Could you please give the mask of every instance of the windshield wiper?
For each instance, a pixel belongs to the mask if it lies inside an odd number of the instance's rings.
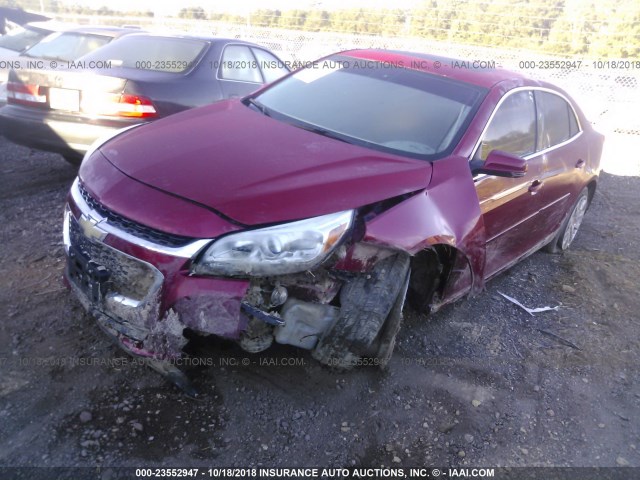
[[[294,126],[326,137],[331,138],[347,143],[351,143],[342,136],[330,130],[325,129],[321,127],[303,123],[293,122],[284,120]],[[268,117],[272,117],[272,113],[270,109],[252,97],[244,99],[243,103],[254,107]]]
[[[246,103],[253,106],[266,116],[271,117],[271,115],[267,107],[253,98],[248,98],[247,100],[246,98]]]
[[[341,141],[345,143],[351,143],[342,136],[333,131],[316,126],[296,123],[291,124],[297,127],[323,136]]]

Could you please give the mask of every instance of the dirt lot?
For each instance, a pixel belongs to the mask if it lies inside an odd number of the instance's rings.
[[[305,351],[279,346],[255,357],[228,343],[195,346],[199,358],[213,365],[190,369],[190,375],[203,394],[201,400],[191,400],[151,370],[135,364],[100,332],[60,283],[64,259],[61,232],[63,201],[76,172],[58,156],[12,145],[0,137],[0,466],[267,466],[271,467],[414,466],[640,466],[639,294],[640,262],[640,177],[603,174],[597,194],[572,250],[560,256],[537,253],[490,283],[483,295],[456,303],[429,317],[408,310],[394,356],[386,372],[364,367],[348,373],[336,373],[320,366]],[[530,315],[499,296],[499,290],[532,307],[560,305],[559,310]]]

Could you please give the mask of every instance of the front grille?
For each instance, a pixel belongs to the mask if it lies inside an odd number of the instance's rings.
[[[194,241],[194,238],[176,235],[163,232],[140,224],[124,217],[106,208],[91,196],[86,190],[81,183],[78,183],[79,191],[85,202],[94,210],[107,220],[107,222],[134,236],[162,246],[176,248],[184,246]]]
[[[106,290],[120,294],[141,301],[149,297],[158,289],[161,282],[161,274],[153,267],[100,242],[94,241],[84,236],[76,219],[71,215],[69,226],[69,235],[71,246],[82,252],[88,259],[105,268],[109,273],[109,279],[106,286]]]

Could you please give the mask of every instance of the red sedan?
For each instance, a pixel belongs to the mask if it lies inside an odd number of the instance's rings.
[[[182,355],[186,331],[236,340],[246,351],[259,352],[276,341],[307,349],[322,363],[345,368],[363,362],[385,365],[392,352],[406,297],[418,308],[431,311],[464,295],[479,293],[487,280],[543,246],[553,251],[569,248],[597,186],[603,136],[594,131],[574,101],[559,88],[505,70],[461,68],[450,59],[405,52],[357,50],[329,56],[243,99],[224,101],[121,132],[91,149],[86,155],[69,196],[64,229],[68,258],[66,276],[69,286],[102,327],[129,352],[149,358],[151,365],[185,385],[170,361]]]

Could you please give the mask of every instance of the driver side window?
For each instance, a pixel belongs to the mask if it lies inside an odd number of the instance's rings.
[[[520,91],[510,95],[505,99],[496,112],[484,135],[474,158],[484,161],[492,150],[501,150],[521,157],[534,153],[536,144],[536,123],[533,91]]]

